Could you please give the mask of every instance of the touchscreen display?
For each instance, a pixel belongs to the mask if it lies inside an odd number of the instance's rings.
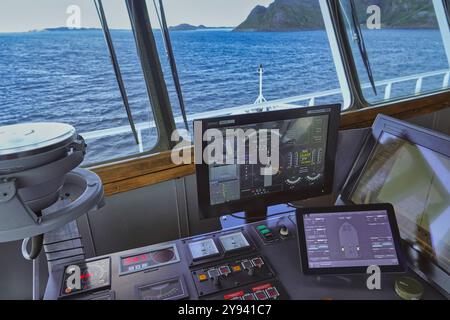
[[[385,132],[381,137],[361,176],[351,197],[352,201],[356,204],[368,204],[384,202],[393,204],[396,212],[401,236],[434,261],[449,274],[450,272],[450,159],[443,155],[418,145],[413,144],[407,141]]]
[[[395,266],[400,265],[387,211],[367,211],[361,212],[355,211],[353,212],[342,212],[307,214],[303,215],[303,222],[308,262],[309,269],[367,267],[372,265],[383,266]]]

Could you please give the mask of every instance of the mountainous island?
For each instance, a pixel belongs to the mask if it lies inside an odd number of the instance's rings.
[[[173,26],[169,27],[169,30],[172,31],[193,31],[200,30],[219,29],[223,29],[228,27],[208,27],[204,25],[194,26],[196,25],[186,24],[179,24],[181,25]]]
[[[261,6],[256,6],[251,12],[245,21],[235,28],[234,31],[286,31],[309,30],[320,29],[324,27],[318,0],[276,0],[267,7]],[[379,5],[382,11],[381,13],[382,25],[385,28],[435,28],[436,24],[434,10],[432,2],[428,0],[359,0],[357,6],[360,23],[364,24],[368,16],[365,10],[371,5]]]

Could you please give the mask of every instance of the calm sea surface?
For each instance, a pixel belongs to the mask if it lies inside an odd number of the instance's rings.
[[[10,34],[0,34],[0,125],[37,121],[54,121],[71,123],[81,132],[111,128],[128,124],[102,32],[94,31],[64,31]],[[264,96],[269,100],[339,88],[337,77],[325,31],[316,31],[281,33],[235,33],[228,30],[177,32],[172,33],[172,39],[188,114],[253,103],[258,94],[258,65],[263,64],[265,68]],[[435,30],[384,30],[375,32],[366,32],[367,45],[377,81],[392,78],[448,68],[439,31]],[[112,31],[113,38],[136,123],[152,120],[151,109],[139,62],[137,58],[133,35],[130,31]],[[88,162],[97,162],[136,153],[137,149],[130,134],[89,141]],[[180,114],[160,33],[155,32],[175,114]],[[413,92],[415,83],[411,82],[393,88],[393,95]],[[145,133],[146,149],[150,149],[156,140],[157,132],[153,130]],[[437,78],[424,82],[425,89],[437,88],[443,79]],[[341,97],[335,96],[317,102],[341,102]]]

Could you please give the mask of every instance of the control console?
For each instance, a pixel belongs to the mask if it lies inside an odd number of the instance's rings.
[[[50,275],[45,295],[45,299],[112,300],[246,300],[323,299],[399,299],[392,285],[396,279],[396,275],[382,274],[382,290],[372,291],[367,289],[367,278],[361,275],[349,275],[344,278],[332,276],[310,276],[302,274],[295,211],[274,218],[237,228],[137,249],[92,259],[54,269]],[[439,299],[443,297],[425,282],[409,271],[407,276],[414,277],[424,285],[424,299]],[[74,265],[79,268],[80,287],[71,290],[69,286]]]

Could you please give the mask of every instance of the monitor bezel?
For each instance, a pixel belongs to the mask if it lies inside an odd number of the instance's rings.
[[[383,134],[387,133],[416,145],[418,145],[437,153],[450,157],[450,148],[446,149],[442,147],[450,143],[450,137],[415,125],[380,114],[375,121],[372,130],[372,134],[368,135],[363,147],[354,164],[341,193],[341,199],[345,204],[354,205],[355,203],[351,200],[362,176],[363,176],[369,160],[375,151]]]
[[[423,147],[447,157],[450,157],[450,136],[381,114],[379,114],[372,127],[372,134],[369,134],[359,155],[356,160],[352,169],[342,190],[340,200],[347,205],[356,205],[351,199],[365,171],[366,165],[378,145],[378,142],[384,133],[388,133],[409,142]],[[409,266],[415,271],[426,275],[427,281],[434,283],[448,295],[450,294],[449,273],[436,262],[429,258],[427,254],[417,249],[414,245],[402,239]]]
[[[305,275],[330,275],[353,274],[366,274],[369,266],[353,267],[312,268],[309,267],[309,263],[303,217],[306,215],[323,214],[327,214],[359,212],[386,211],[388,216],[399,264],[395,265],[379,266],[382,273],[404,273],[407,269],[406,260],[402,250],[400,234],[394,209],[391,204],[371,204],[369,205],[337,206],[331,207],[299,208],[296,214],[297,219],[298,237],[302,270]]]
[[[325,182],[323,187],[309,190],[298,195],[298,191],[286,192],[280,192],[233,201],[221,204],[214,205],[210,205],[209,165],[205,164],[202,158],[202,164],[196,164],[196,170],[197,186],[200,214],[202,219],[216,218],[229,214],[243,212],[249,209],[263,207],[295,201],[307,199],[318,196],[323,196],[332,193],[334,179],[335,159],[337,150],[338,134],[340,121],[341,105],[339,104],[311,107],[303,107],[292,109],[235,115],[204,119],[194,120],[194,127],[196,122],[201,122],[202,128],[201,133],[203,137],[206,130],[213,128],[225,128],[271,122],[327,115],[329,116],[327,142],[327,149],[325,157]],[[202,140],[201,152],[203,153],[208,143]],[[219,123],[224,123],[227,125],[219,125]],[[230,121],[234,121],[231,126]]]

